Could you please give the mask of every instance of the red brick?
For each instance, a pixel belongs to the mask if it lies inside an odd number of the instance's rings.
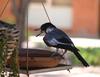
[[[0,18],[2,20],[14,20],[15,18],[14,14],[13,16],[12,7],[12,2],[11,1],[13,0],[10,0],[8,4],[3,13],[3,14]],[[1,9],[0,12],[1,13],[4,8],[7,1],[8,0],[0,0],[0,6],[1,4],[0,9]]]
[[[79,36],[86,37],[97,37],[98,35],[98,0],[73,0],[73,10],[74,16],[73,14],[74,18],[73,17],[74,20],[72,30],[71,31],[73,32],[71,32],[73,36],[77,36],[75,35]]]

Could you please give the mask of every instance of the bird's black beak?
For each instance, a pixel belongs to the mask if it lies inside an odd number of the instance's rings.
[[[43,33],[42,30],[40,33],[35,36],[37,37]]]
[[[40,32],[40,33],[35,36],[37,37],[43,33],[43,31]],[[38,31],[42,29],[38,28],[36,29],[34,29],[34,31]]]

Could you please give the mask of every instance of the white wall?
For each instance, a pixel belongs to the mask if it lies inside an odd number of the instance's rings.
[[[54,24],[59,27],[65,27],[69,29],[70,27],[71,29],[73,17],[72,11],[72,8],[70,7],[52,7],[46,6],[47,11],[52,22]],[[45,13],[42,5],[40,4],[33,4],[31,3],[29,7],[29,16],[28,14],[29,17],[28,18],[29,22],[28,20],[29,24],[37,25],[40,26],[42,24],[46,22],[48,22],[48,20]]]

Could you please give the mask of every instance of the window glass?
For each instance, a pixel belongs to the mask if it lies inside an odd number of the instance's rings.
[[[71,0],[52,0],[52,5],[55,6],[70,6],[71,4]]]
[[[32,0],[32,2],[37,3],[44,2],[45,4],[46,0]]]

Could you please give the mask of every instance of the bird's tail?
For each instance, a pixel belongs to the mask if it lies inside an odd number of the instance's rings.
[[[88,67],[89,65],[86,61],[80,54],[78,51],[80,50],[78,49],[75,47],[75,48],[71,50],[75,55],[81,62],[85,67]]]
[[[88,67],[89,65],[85,60],[80,54],[78,51],[80,50],[78,49],[73,45],[67,44],[69,45],[60,44],[56,47],[66,49],[72,51],[75,55],[81,62],[84,66]]]

